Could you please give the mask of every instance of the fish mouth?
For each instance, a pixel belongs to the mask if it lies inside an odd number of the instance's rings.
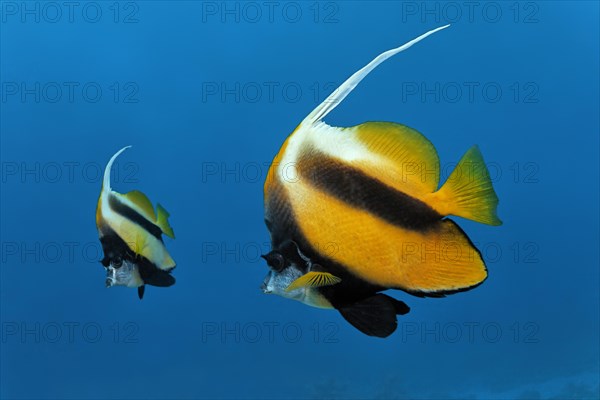
[[[268,284],[271,278],[272,272],[269,272],[266,276],[263,282],[260,286],[259,288],[262,290],[263,294],[269,294],[273,292],[269,289],[268,288]]]
[[[106,275],[105,284],[106,288],[113,287],[111,286],[115,285],[114,268],[111,267],[113,266],[107,266],[109,267],[105,267],[106,271]]]
[[[265,283],[263,283],[262,285],[261,283],[260,289],[262,290],[263,294],[271,294],[272,292],[272,291],[268,289]]]
[[[106,268],[105,266],[106,272],[105,283],[106,287],[118,286],[139,287],[137,280],[139,280],[137,273],[137,266],[134,262],[126,260],[122,260],[118,265],[111,262]]]

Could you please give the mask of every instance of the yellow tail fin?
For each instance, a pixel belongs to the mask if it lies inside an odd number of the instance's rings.
[[[168,221],[169,213],[159,204],[157,204],[157,224],[161,229],[163,233],[170,237],[174,239],[175,237],[173,230]]]
[[[502,221],[496,216],[496,211],[499,200],[493,188],[489,174],[481,153],[477,146],[474,146],[467,151],[442,187],[430,196],[428,203],[443,215],[453,215],[469,219],[478,222],[491,225],[501,225]]]

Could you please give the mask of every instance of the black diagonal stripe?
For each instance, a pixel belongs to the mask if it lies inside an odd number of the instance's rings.
[[[427,204],[419,200],[393,188],[357,169],[314,149],[306,149],[301,153],[297,166],[299,175],[317,189],[327,193],[354,207],[362,209],[392,224],[406,229],[422,231],[431,227],[433,223],[440,220],[442,216]]]
[[[140,214],[135,210],[131,208],[124,204],[120,201],[114,196],[110,194],[109,201],[109,205],[112,210],[122,216],[137,224],[150,234],[158,239],[162,241],[161,235],[162,231],[158,226],[149,221]]]

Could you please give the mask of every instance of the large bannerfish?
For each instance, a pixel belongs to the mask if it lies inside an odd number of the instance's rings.
[[[312,306],[337,309],[348,322],[368,336],[387,337],[397,328],[397,316],[409,312],[407,304],[379,292],[388,289],[399,289],[414,295],[437,297],[474,288],[487,278],[487,269],[479,252],[461,228],[447,216],[452,215],[491,225],[501,225],[496,213],[498,201],[481,154],[476,145],[468,150],[444,184],[439,188],[440,164],[436,150],[430,141],[414,129],[393,122],[368,122],[352,127],[333,127],[322,121],[358,84],[367,75],[383,61],[447,26],[443,26],[428,32],[400,47],[384,52],[353,75],[308,115],[285,141],[272,163],[264,185],[265,220],[271,236],[272,251],[264,256],[270,268],[262,287],[263,291],[301,301]]]

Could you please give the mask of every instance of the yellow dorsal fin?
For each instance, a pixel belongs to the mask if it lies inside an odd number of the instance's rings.
[[[478,222],[491,225],[499,225],[503,224],[496,214],[499,200],[493,188],[487,167],[477,146],[473,146],[465,154],[440,190],[430,195],[426,199],[427,203],[434,207],[441,215],[455,215]]]
[[[168,218],[170,214],[159,204],[157,204],[157,221],[156,219],[157,224],[161,229],[164,234],[174,239],[175,237],[174,232],[172,228],[169,223]]]
[[[292,291],[304,287],[317,287],[328,286],[336,284],[342,281],[341,279],[329,273],[325,272],[319,272],[311,271],[292,282],[286,289],[286,292]]]
[[[155,213],[154,208],[151,202],[145,194],[137,190],[133,190],[121,196],[127,199],[132,207],[146,218],[152,222],[156,222],[156,217]]]
[[[437,153],[432,143],[419,132],[404,125],[388,122],[366,122],[353,128],[357,139],[363,145],[377,158],[374,162],[368,162],[362,167],[369,175],[377,177],[389,186],[409,194],[415,195],[432,193],[438,188],[440,167]]]

